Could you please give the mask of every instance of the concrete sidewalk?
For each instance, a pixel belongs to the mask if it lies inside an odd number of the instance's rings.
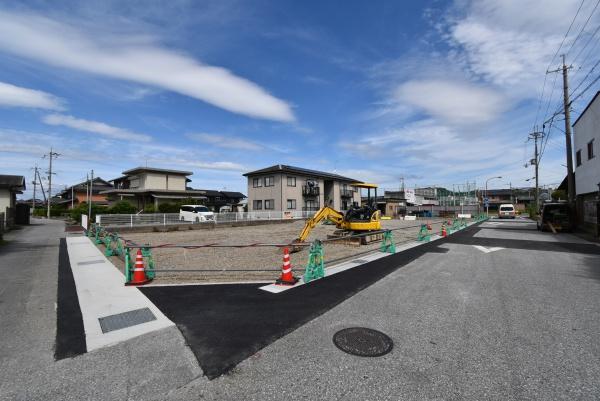
[[[89,351],[130,339],[143,334],[175,325],[167,317],[135,287],[124,286],[124,276],[102,253],[89,238],[82,236],[66,238],[72,272],[75,282],[84,324],[87,348]],[[106,332],[103,332],[100,321],[115,315],[142,310],[148,308],[155,319],[147,322]],[[117,323],[127,324],[131,322],[126,321]]]
[[[73,358],[54,361],[54,351],[56,331],[57,272],[60,237],[64,237],[64,222],[55,220],[32,219],[32,224],[6,234],[7,244],[0,246],[0,306],[0,401],[92,400],[113,401],[145,400],[157,397],[181,386],[202,374],[195,357],[187,346],[180,332],[173,326],[142,335],[115,345],[101,348]]]

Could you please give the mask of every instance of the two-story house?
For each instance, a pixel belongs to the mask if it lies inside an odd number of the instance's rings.
[[[189,171],[185,171],[145,167],[138,167],[122,172],[123,176],[117,178],[109,181],[113,183],[114,189],[103,191],[100,193],[106,195],[110,204],[122,200],[127,200],[140,210],[142,210],[148,205],[152,205],[156,208],[162,203],[178,201],[185,199],[206,200],[206,196],[199,190],[187,189],[187,183],[191,181],[188,177],[194,173]]]
[[[359,189],[351,185],[360,182],[354,179],[331,173],[307,169],[286,165],[276,165],[244,174],[248,181],[248,211],[315,211],[326,205],[330,206],[337,210],[345,211],[353,204],[360,204],[361,198]]]
[[[597,92],[573,125],[574,129],[575,177],[576,202],[578,222],[582,228],[596,234],[600,233],[599,223],[600,217],[600,114],[600,92]]]
[[[99,177],[95,177],[91,185],[92,195],[89,194],[89,190],[90,182],[88,181],[82,182],[66,188],[57,195],[62,199],[56,203],[67,205],[68,208],[76,207],[81,203],[90,201],[94,204],[100,205],[104,205],[108,204],[107,195],[102,192],[113,189],[113,186],[108,182]]]

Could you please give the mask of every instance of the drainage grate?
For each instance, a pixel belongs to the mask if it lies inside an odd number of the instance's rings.
[[[103,260],[90,260],[92,261],[86,261],[76,263],[79,265],[89,265],[102,263],[105,261]]]
[[[98,319],[103,333],[105,333],[121,329],[156,320],[156,318],[149,308],[144,308],[104,317]]]
[[[390,352],[393,347],[393,343],[392,339],[383,333],[373,329],[357,327],[343,329],[337,332],[333,337],[333,342],[340,350],[353,355],[368,357],[376,357],[384,355]]]
[[[356,259],[351,261],[354,263],[363,264],[370,262],[368,260],[362,259]]]

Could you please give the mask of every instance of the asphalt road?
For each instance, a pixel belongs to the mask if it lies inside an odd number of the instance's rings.
[[[75,357],[54,361],[57,315],[56,310],[59,251],[59,239],[65,236],[63,223],[55,220],[33,219],[33,225],[4,234],[8,243],[0,247],[0,400],[117,400],[148,399],[181,386],[201,374],[201,370],[179,331],[175,328],[160,330],[111,347],[101,349]]]
[[[534,223],[523,221],[490,221],[439,243],[433,251],[424,254],[244,360],[228,373],[213,380],[202,377],[168,395],[170,400],[278,400],[282,399],[381,400],[592,400],[600,397],[600,247],[568,234],[538,233]],[[355,326],[371,327],[388,334],[396,343],[391,353],[377,358],[362,358],[343,353],[332,343],[332,337],[338,330]],[[195,319],[206,319],[210,317],[199,315]]]

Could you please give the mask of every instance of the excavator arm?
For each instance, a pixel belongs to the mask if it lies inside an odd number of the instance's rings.
[[[313,228],[320,222],[325,219],[329,220],[339,226],[343,220],[344,217],[342,213],[328,206],[325,206],[318,211],[313,217],[307,220],[303,229],[300,235],[296,241],[302,242],[306,240],[310,233]]]

